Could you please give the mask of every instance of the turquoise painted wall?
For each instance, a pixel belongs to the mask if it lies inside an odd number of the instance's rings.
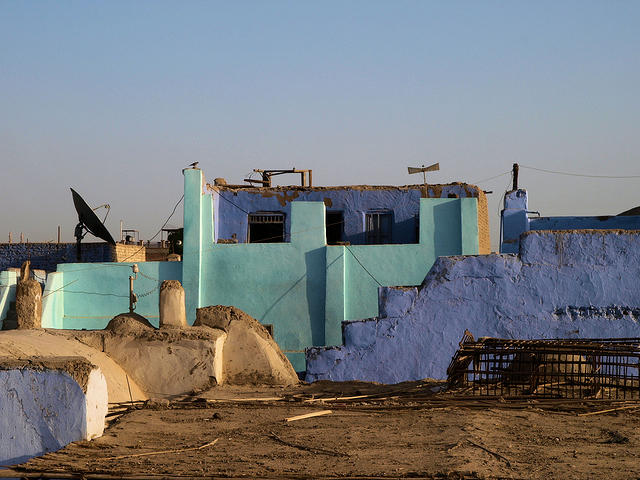
[[[49,274],[43,296],[43,308],[42,325],[46,328],[85,329],[103,329],[111,318],[129,310],[129,282],[128,277],[132,274],[131,263],[76,263],[74,264],[59,264],[57,273]],[[144,316],[157,326],[159,314],[159,287],[162,281],[170,279],[181,280],[182,262],[140,262],[138,278],[134,283],[134,291],[139,297],[135,312]]]
[[[53,272],[48,274],[45,287],[43,291],[42,302],[42,328],[63,328],[64,312],[64,278],[62,272]]]
[[[204,192],[201,170],[185,170],[185,195],[183,277],[187,300],[187,314],[190,322],[195,320],[195,308],[214,304],[235,305],[264,323],[273,325],[275,339],[299,372],[304,369],[304,348],[316,345],[336,345],[342,343],[341,325],[344,320],[367,318],[378,315],[378,281],[382,286],[419,285],[439,255],[478,254],[477,203],[476,198],[440,199],[420,199],[420,244],[327,246],[325,242],[325,205],[321,202],[296,201],[291,203],[291,242],[272,244],[214,244],[212,196]]]
[[[2,328],[3,322],[8,312],[11,302],[15,301],[17,280],[17,274],[13,271],[0,271],[0,328]]]

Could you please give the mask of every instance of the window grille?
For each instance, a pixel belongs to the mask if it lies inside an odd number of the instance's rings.
[[[393,221],[392,212],[386,211],[366,212],[365,220],[366,244],[390,244],[392,241],[392,227]]]
[[[273,212],[259,212],[249,214],[248,219],[248,243],[273,243],[284,242],[284,233],[285,216],[283,213]]]
[[[249,215],[249,223],[257,224],[274,223],[284,223],[284,214],[272,213],[255,213]]]

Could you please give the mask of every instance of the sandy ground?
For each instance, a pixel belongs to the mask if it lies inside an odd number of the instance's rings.
[[[388,386],[359,383],[343,384],[321,382],[309,386],[274,388],[217,387],[197,398],[176,399],[169,404],[135,405],[127,410],[114,410],[113,422],[102,437],[90,442],[78,442],[20,466],[14,475],[35,478],[43,472],[81,473],[86,478],[239,478],[391,478],[398,477],[453,478],[584,479],[591,478],[623,479],[640,477],[640,409],[634,404],[503,401],[455,398],[447,393],[432,393],[440,385],[434,382]],[[331,414],[288,422],[287,417],[330,409]],[[613,412],[584,416],[590,412],[623,407]]]

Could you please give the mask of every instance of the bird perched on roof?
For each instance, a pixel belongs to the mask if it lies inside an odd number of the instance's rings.
[[[194,169],[198,167],[199,163],[199,161],[198,163],[197,161],[192,163],[188,166]]]

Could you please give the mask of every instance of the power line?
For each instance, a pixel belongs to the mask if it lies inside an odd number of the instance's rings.
[[[68,286],[78,281],[80,279],[76,279],[62,286],[55,290],[51,291],[50,291],[42,296],[43,299],[52,294],[64,289]]]
[[[250,213],[239,206],[235,203],[228,199],[219,192],[218,193],[219,197],[220,197],[229,203],[245,213],[249,215]]]
[[[360,265],[371,278],[381,287],[383,286],[369,271],[357,257],[351,250],[348,246],[345,245],[346,250],[349,251],[354,258]]]
[[[521,164],[519,164],[520,167],[541,172],[561,175],[592,178],[620,179],[625,179],[640,178],[640,175],[627,175],[623,176],[601,175],[594,175],[575,173],[566,172],[550,170],[533,167]]]
[[[64,291],[66,295],[67,293],[78,294],[94,295],[103,296],[110,296],[122,298],[127,298],[130,296],[128,295],[124,295],[111,293],[101,292],[80,291],[76,291],[70,290],[65,289]]]
[[[507,174],[511,173],[511,170],[504,172],[488,178],[483,179],[479,181],[473,182],[470,184],[474,185],[498,178]]]
[[[177,208],[184,199],[184,193],[175,205],[171,213],[164,223],[157,232],[152,238],[147,241],[150,242],[156,238],[162,231],[174,214]],[[125,262],[129,259],[136,255],[145,248],[144,245],[136,251],[121,261],[121,262]]]

